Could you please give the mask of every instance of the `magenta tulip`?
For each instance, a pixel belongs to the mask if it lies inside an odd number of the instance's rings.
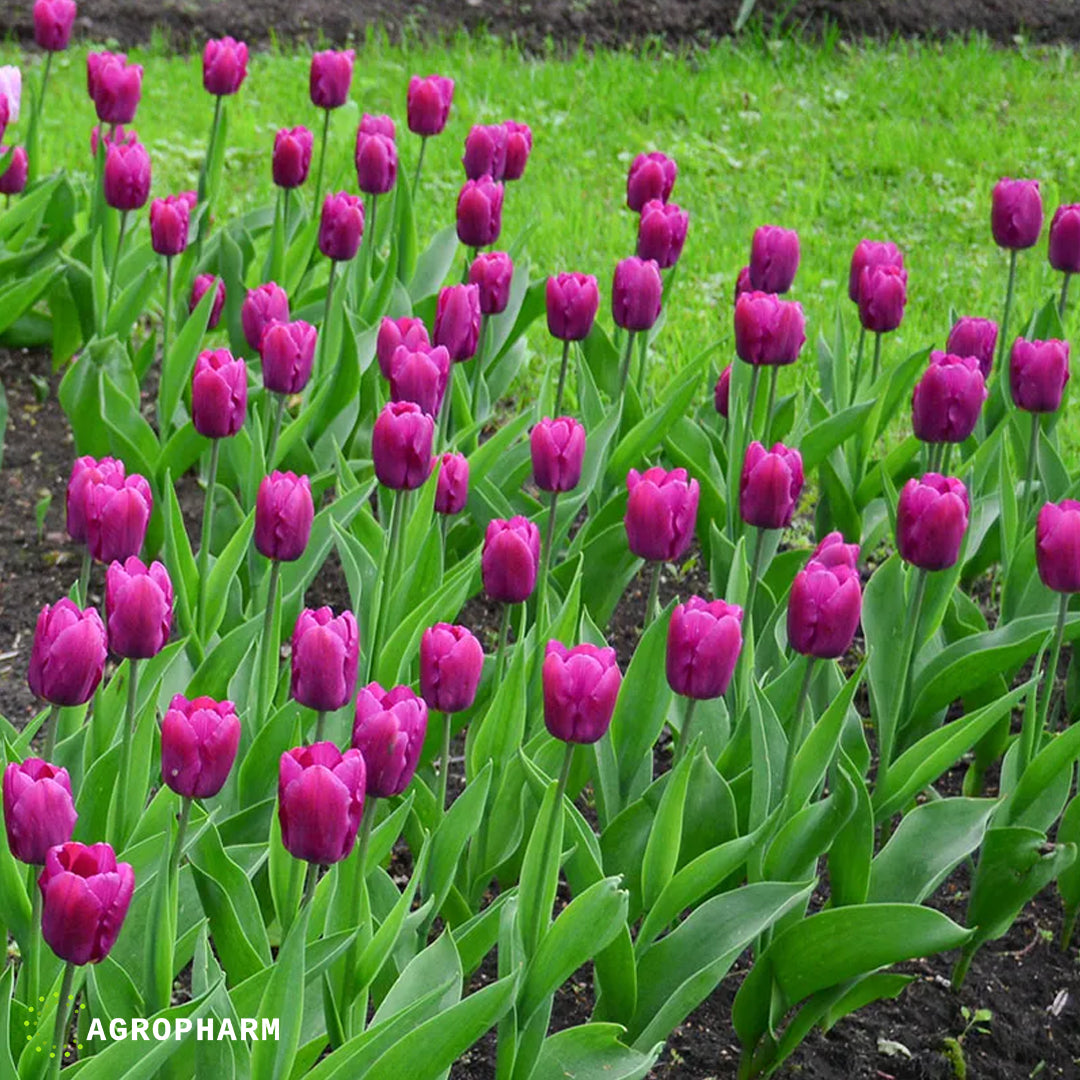
[[[109,146],[106,157],[103,182],[105,198],[109,206],[121,211],[132,211],[144,206],[148,198],[151,181],[151,164],[149,154],[141,143],[135,142],[129,145],[114,143]]]
[[[436,75],[422,77],[413,75],[409,82],[407,98],[407,121],[410,132],[424,137],[438,135],[445,127],[453,97],[454,83],[452,79]]]
[[[435,499],[435,511],[441,514],[452,515],[462,512],[468,503],[469,487],[469,467],[468,460],[462,453],[445,452],[438,460],[439,469]]]
[[[1038,242],[1042,227],[1043,213],[1039,182],[1035,180],[1012,179],[1007,177],[999,180],[992,191],[991,223],[994,240],[1002,248],[1016,250],[1030,248]]]
[[[41,610],[36,624],[28,671],[28,686],[36,696],[58,706],[71,707],[86,704],[92,697],[102,678],[107,655],[106,630],[98,612],[93,606],[82,610],[66,596],[53,605],[45,605]]]
[[[624,519],[629,548],[638,557],[654,562],[674,561],[680,558],[690,546],[695,530],[700,489],[697,479],[689,479],[685,468],[676,468],[667,473],[662,467],[654,466],[641,473],[631,468],[627,476],[628,501]]]
[[[849,299],[858,304],[863,270],[884,266],[893,266],[902,270],[904,266],[903,254],[894,243],[886,241],[876,241],[864,239],[857,244],[852,256],[849,273],[848,286]]]
[[[563,416],[553,420],[545,417],[531,430],[530,445],[534,481],[540,490],[548,492],[567,492],[575,489],[580,481],[586,445],[586,434],[583,425],[573,418]]]
[[[566,743],[591,744],[602,738],[610,725],[622,680],[614,648],[583,644],[568,648],[558,641],[550,640],[546,647],[545,658],[541,671],[542,677],[545,727],[552,736]]]
[[[381,321],[376,344],[376,354],[380,370],[385,378],[389,379],[392,359],[398,348],[404,346],[410,351],[419,351],[430,346],[429,336],[422,318],[404,317],[396,320],[384,316]]]
[[[526,124],[513,121],[507,121],[503,124],[507,132],[507,139],[504,172],[503,177],[504,181],[514,181],[519,179],[523,176],[532,148],[533,141],[531,128]]]
[[[1049,232],[1048,257],[1051,266],[1056,270],[1069,274],[1080,272],[1080,204],[1069,204],[1058,207],[1053,217]]]
[[[317,339],[317,329],[306,321],[298,320],[291,322],[278,322],[270,324],[263,333],[260,350],[264,385],[266,389],[279,394],[298,394],[306,387],[311,375]]]
[[[272,174],[275,185],[287,189],[294,189],[303,185],[309,174],[313,150],[313,136],[310,130],[302,126],[297,126],[290,129],[279,129],[275,136],[272,160]]]
[[[521,515],[508,520],[495,518],[489,522],[486,530],[481,563],[483,584],[489,599],[503,603],[521,603],[528,599],[536,585],[540,553],[540,536],[537,526]]]
[[[907,298],[906,292],[907,272],[901,266],[886,264],[863,269],[860,279],[858,304],[861,324],[867,331],[878,333],[890,332],[898,328],[902,320]]]
[[[1013,345],[1010,356],[1010,384],[1013,400],[1019,408],[1035,413],[1055,412],[1060,408],[1065,388],[1069,380],[1069,342],[1060,340],[1034,341],[1018,338]]]
[[[1067,499],[1057,503],[1046,503],[1039,512],[1036,529],[1036,561],[1040,579],[1048,588],[1061,593],[1080,593],[1080,501]]]
[[[466,176],[470,180],[478,180],[486,176],[497,182],[504,178],[507,148],[509,133],[503,124],[474,125],[466,136],[462,161]]]
[[[260,348],[263,334],[268,326],[276,322],[288,322],[290,318],[289,301],[286,292],[274,282],[269,282],[248,291],[241,309],[242,328],[248,345],[253,351],[258,352]]]
[[[643,206],[639,225],[636,254],[640,259],[655,261],[660,269],[667,269],[675,265],[681,255],[687,235],[689,214],[673,203],[664,203],[659,200],[651,200]]]
[[[797,231],[776,226],[766,225],[757,228],[753,235],[749,270],[750,280],[754,289],[762,292],[780,294],[786,293],[792,286],[800,261],[800,247]]]
[[[30,757],[21,762],[8,764],[3,775],[3,809],[8,845],[14,858],[29,865],[43,866],[49,849],[70,841],[78,815],[75,810],[69,774],[65,768],[55,766],[38,757]]]
[[[433,418],[439,414],[445,392],[451,364],[450,356],[446,348],[441,346],[413,351],[401,345],[395,353],[391,362],[390,377],[391,401],[396,402],[412,402],[418,405],[422,411]]]
[[[798,302],[781,300],[776,295],[753,291],[740,295],[735,306],[734,321],[736,352],[742,361],[755,365],[773,366],[790,364],[796,361],[806,339],[804,310]]]
[[[727,419],[729,414],[730,384],[732,365],[728,364],[720,374],[714,389],[714,405],[718,414]]]
[[[130,124],[133,120],[141,98],[143,69],[141,65],[126,63],[126,57],[122,54],[100,53],[88,55],[88,85],[98,118],[103,123],[114,125]]]
[[[297,620],[292,637],[291,658],[291,696],[302,705],[317,711],[329,712],[341,708],[351,700],[356,684],[359,650],[359,634],[357,622],[350,610],[335,617],[329,605],[317,609],[304,609]]]
[[[56,52],[66,50],[69,44],[77,11],[75,0],[35,0],[33,7],[34,39],[38,46],[47,52]]]
[[[698,596],[692,596],[684,603],[678,604],[673,610],[668,630],[666,657],[666,672],[668,683],[674,692],[695,700],[707,700],[724,696],[729,685],[742,648],[742,608],[719,600],[709,602]]]
[[[945,569],[956,563],[968,522],[970,505],[966,488],[958,479],[928,472],[920,479],[910,478],[901,490],[897,511],[897,546],[902,559],[913,565],[929,571]]]
[[[366,794],[384,798],[396,797],[406,789],[414,776],[426,734],[428,718],[428,705],[407,686],[397,686],[386,692],[377,682],[372,682],[358,693],[351,745],[363,755],[367,777]]]
[[[914,388],[912,398],[912,420],[913,432],[918,439],[930,443],[961,443],[972,434],[988,394],[978,359],[974,357],[962,357],[934,351],[929,366]]]
[[[417,403],[406,401],[396,401],[387,404],[380,413],[374,424],[372,436],[372,453],[376,475],[380,483],[393,490],[412,490],[423,485],[430,474],[432,462],[432,446],[434,434],[434,420]]]
[[[564,272],[547,279],[545,295],[548,329],[552,336],[563,341],[573,341],[587,338],[592,329],[599,305],[599,296],[596,277],[578,272]]]
[[[168,257],[180,255],[187,248],[190,217],[190,204],[186,196],[178,195],[153,200],[150,210],[150,227],[152,248],[157,254]]]
[[[475,636],[463,626],[439,623],[423,631],[420,647],[420,679],[421,693],[429,709],[446,713],[455,713],[469,709],[473,705],[481,677],[484,659],[483,649]]]
[[[362,127],[357,134],[354,159],[360,191],[374,196],[387,193],[392,190],[396,182],[398,167],[398,156],[395,142],[392,136],[388,136],[379,132],[365,132]]]
[[[961,317],[954,325],[950,331],[946,346],[946,352],[959,356],[972,356],[976,358],[984,379],[988,380],[991,372],[998,336],[998,326],[994,320],[972,317]]]
[[[859,575],[855,568],[843,560],[825,561],[812,557],[804,568],[796,574],[789,596],[787,618],[788,643],[799,653],[815,658],[838,659],[848,651],[860,620],[862,599]]]
[[[659,152],[637,154],[630,167],[627,182],[627,206],[631,211],[640,212],[647,202],[658,200],[666,203],[670,196],[677,177],[677,166],[674,160]]]
[[[247,405],[247,367],[243,360],[235,359],[229,349],[206,350],[197,357],[193,375],[191,392],[192,420],[195,430],[205,437],[215,439],[236,435],[245,422]]]
[[[468,247],[479,249],[493,244],[498,240],[501,230],[504,189],[502,183],[494,182],[490,176],[484,176],[477,180],[467,180],[461,189],[458,197],[456,210],[457,234],[460,241]]]
[[[325,196],[322,208],[318,237],[319,249],[323,255],[335,261],[348,261],[355,256],[359,248],[365,225],[364,205],[360,197],[341,192]]]
[[[170,789],[185,798],[211,798],[221,791],[234,764],[241,735],[241,726],[233,703],[227,700],[219,701],[203,696],[190,700],[178,693],[173,698],[161,724],[161,778]]]
[[[113,654],[130,659],[145,659],[157,655],[167,644],[171,629],[173,613],[173,588],[167,569],[157,560],[148,567],[137,557],[131,556],[123,562],[113,561],[107,570],[105,599],[109,645]]]
[[[224,281],[209,274],[199,274],[194,280],[189,305],[189,313],[195,310],[205,293],[212,288],[215,290],[215,296],[211,306],[211,310],[207,328],[212,329],[217,327],[224,309],[226,294]]]
[[[257,494],[255,512],[254,539],[257,550],[267,558],[282,562],[298,560],[306,549],[310,536],[314,515],[314,508],[309,477],[275,470],[261,481]]]
[[[739,500],[740,515],[747,524],[762,529],[779,529],[787,527],[790,523],[802,492],[804,481],[802,458],[798,451],[778,442],[769,451],[757,440],[747,447],[740,479]]]
[[[658,266],[655,262],[633,256],[618,262],[614,273],[612,291],[612,310],[615,323],[624,329],[637,332],[651,329],[660,315],[663,288]]]
[[[309,89],[311,101],[317,108],[328,110],[339,108],[347,102],[352,79],[355,56],[354,49],[340,51],[329,50],[315,53],[311,60],[309,79]]]
[[[508,304],[513,274],[513,265],[510,256],[504,252],[492,251],[479,253],[470,266],[469,283],[476,285],[479,291],[479,305],[483,315],[496,315],[502,313]]]
[[[478,343],[481,317],[479,287],[474,284],[462,284],[445,287],[438,293],[433,336],[433,344],[445,347],[453,361],[458,362],[470,359],[475,355]]]
[[[332,742],[319,742],[309,746],[296,747],[282,754],[279,763],[278,812],[282,841],[287,851],[297,859],[320,865],[330,865],[346,859],[353,848],[363,812],[366,786],[365,760],[358,750],[350,749],[342,753]]]
[[[248,49],[246,44],[227,36],[220,39],[208,41],[203,51],[203,83],[205,91],[216,96],[226,96],[236,94],[247,75]]]

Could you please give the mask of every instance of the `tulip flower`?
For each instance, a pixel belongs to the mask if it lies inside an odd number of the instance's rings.
[[[471,262],[468,281],[479,288],[479,304],[482,315],[488,316],[500,314],[505,310],[508,302],[513,272],[513,265],[510,256],[506,252],[493,251],[480,254]]]
[[[6,96],[0,94],[0,143],[2,143],[10,118],[10,108]]]
[[[11,196],[22,194],[27,184],[29,172],[29,162],[27,151],[21,146],[10,148],[0,145],[0,166],[4,167],[0,175],[0,195],[5,195],[9,201]]]
[[[153,505],[152,495],[147,479],[137,474],[125,475],[116,462],[110,467],[91,469],[84,480],[80,479],[79,484],[85,484],[82,507],[87,547],[91,557],[99,562],[108,563],[137,555],[142,546]]]
[[[366,792],[368,796],[391,798],[403,793],[415,774],[426,733],[428,717],[428,705],[407,686],[397,686],[386,692],[377,682],[372,682],[358,693],[351,745],[363,755],[366,768]]]
[[[480,289],[477,284],[461,284],[442,288],[438,294],[432,339],[435,345],[446,347],[452,362],[461,362],[474,357],[478,348],[481,324]],[[439,419],[438,447],[445,445],[452,408],[452,392],[453,368],[450,368],[443,407]]]
[[[729,415],[730,384],[732,369],[732,365],[728,364],[720,374],[714,389],[714,405],[717,413],[726,420]]]
[[[311,59],[309,83],[310,97],[316,108],[331,110],[341,107],[347,103],[353,72],[355,53],[352,49],[341,51],[329,50],[315,53]]]
[[[203,696],[190,700],[178,693],[172,699],[162,721],[161,732],[161,778],[169,788],[187,800],[213,797],[222,790],[234,763],[242,730],[233,703],[227,700],[219,701]]]
[[[490,176],[485,175],[478,180],[467,180],[461,189],[457,200],[456,217],[458,239],[465,245],[476,250],[497,243],[501,230],[504,189],[502,183],[494,182]]]
[[[390,376],[391,398],[392,402],[411,402],[417,404],[423,412],[434,418],[439,415],[451,365],[449,354],[443,346],[412,352],[402,345],[396,352],[392,360]]]
[[[532,133],[530,127],[526,124],[507,120],[503,125],[507,132],[507,138],[503,179],[507,181],[514,181],[519,179],[523,176],[532,148]]]
[[[208,273],[197,275],[194,280],[189,305],[189,313],[194,312],[202,298],[211,288],[215,288],[215,297],[213,301],[207,328],[212,330],[218,326],[224,308],[226,296],[224,280]]]
[[[77,9],[75,0],[35,0],[33,7],[34,36],[36,44],[48,53],[66,50],[69,44]]]
[[[637,154],[630,167],[627,184],[627,206],[632,211],[640,213],[647,202],[657,200],[666,203],[670,197],[677,175],[677,166],[674,160],[659,152]]]
[[[323,255],[336,262],[350,260],[356,255],[364,229],[364,208],[361,198],[340,192],[335,195],[327,195],[322,207],[318,237],[319,248]]]
[[[863,270],[884,266],[891,266],[904,270],[904,255],[894,243],[886,241],[876,241],[864,239],[857,244],[851,259],[848,282],[848,295],[852,302],[859,304]]]
[[[173,302],[173,270],[172,259],[187,249],[190,221],[191,203],[187,194],[158,198],[152,202],[150,210],[151,243],[154,251],[165,258],[166,268],[166,297],[165,302],[162,353],[163,358],[167,358],[169,353],[170,324]]]
[[[661,270],[671,268],[680,258],[687,234],[689,214],[673,203],[664,203],[659,200],[650,200],[642,209],[638,233],[636,254],[641,259],[654,261]]]
[[[313,147],[313,135],[305,126],[297,126],[290,129],[279,129],[275,136],[272,160],[273,183],[287,191],[302,186],[307,179],[310,169]]]
[[[191,391],[192,421],[197,432],[207,438],[217,440],[235,435],[243,425],[246,416],[247,396],[247,369],[243,360],[234,359],[229,349],[204,350],[197,358],[193,374]]]
[[[404,317],[396,320],[388,317],[382,317],[376,343],[376,355],[380,370],[386,379],[390,379],[390,368],[393,357],[399,347],[404,346],[410,351],[414,352],[430,347],[429,335],[422,319],[410,317]]]
[[[1069,204],[1058,207],[1053,217],[1049,232],[1048,259],[1053,268],[1063,273],[1063,281],[1058,306],[1059,316],[1063,318],[1067,302],[1068,290],[1071,275],[1080,271],[1080,204]]]
[[[461,453],[445,452],[438,460],[439,469],[434,507],[437,513],[447,516],[460,513],[467,505],[469,490],[469,468],[468,459]]]
[[[49,848],[68,843],[71,838],[78,815],[75,810],[69,774],[65,768],[55,766],[40,758],[30,757],[19,763],[10,763],[3,773],[3,806],[8,845],[13,856],[18,860],[32,866],[44,866]]]
[[[993,320],[973,317],[961,317],[950,330],[945,352],[953,355],[976,357],[985,381],[989,379],[998,335],[998,326]]]
[[[151,165],[149,156],[142,144],[135,142],[128,144],[114,142],[109,146],[105,164],[104,181],[104,191],[107,204],[123,213],[141,208],[146,203],[151,181]]]
[[[290,322],[276,322],[269,325],[263,333],[260,349],[264,387],[269,391],[284,396],[302,393],[310,378],[318,333],[315,327],[304,321],[298,320]]]
[[[755,290],[767,293],[784,294],[790,289],[798,268],[800,257],[799,241],[797,232],[776,226],[766,225],[756,229],[753,236],[749,269],[750,283]]]
[[[359,632],[355,616],[349,610],[335,617],[329,605],[316,609],[303,609],[295,625],[291,650],[291,695],[295,701],[318,712],[315,741],[321,741],[325,713],[342,708],[351,700],[356,684],[359,650]]]
[[[547,279],[545,297],[548,329],[552,336],[563,342],[561,365],[554,412],[561,413],[571,341],[583,340],[589,336],[599,307],[599,296],[596,278],[588,274],[573,272],[564,272]]]
[[[354,157],[360,191],[373,196],[387,193],[392,190],[396,182],[398,166],[398,158],[396,146],[393,136],[384,134],[378,131],[365,131],[362,126],[357,135]]]
[[[314,509],[309,478],[275,470],[260,483],[256,500],[254,535],[255,546],[260,553],[275,563],[294,561],[301,557],[307,546],[314,516]]]
[[[614,648],[583,644],[569,648],[554,639],[547,642],[542,672],[545,727],[553,737],[570,745],[595,743],[604,736],[610,725],[622,680]]]
[[[950,444],[964,442],[974,430],[988,393],[978,359],[934,351],[924,374],[914,388],[912,398],[912,424],[915,437],[932,444]]]
[[[650,330],[659,318],[662,301],[662,281],[657,263],[634,256],[617,263],[613,278],[612,295],[612,311],[616,325],[627,331],[627,340],[620,373],[620,403],[624,395],[629,372],[633,344],[637,333]],[[639,396],[644,390],[647,355],[643,349],[639,364],[638,381]]]
[[[508,519],[494,519],[489,522],[485,534],[481,563],[483,586],[489,598],[504,605],[499,640],[496,669],[496,686],[501,680],[505,659],[506,638],[509,626],[510,605],[525,602],[532,594],[536,586],[540,557],[540,536],[537,526],[521,515]]]
[[[413,181],[412,192],[415,199],[421,173],[427,138],[441,133],[445,127],[454,92],[454,83],[452,79],[437,75],[422,77],[414,75],[410,79],[407,96],[407,122],[409,130],[421,137],[421,146]]]
[[[241,309],[241,322],[247,344],[255,353],[260,350],[263,335],[268,326],[276,322],[288,322],[290,318],[289,301],[286,292],[274,282],[269,282],[248,291]]]
[[[376,475],[380,483],[395,491],[411,490],[422,486],[430,475],[434,426],[433,418],[413,401],[396,401],[387,404],[376,419],[372,436],[372,453]]]
[[[747,449],[740,478],[739,499],[740,515],[747,524],[763,530],[786,528],[790,523],[803,488],[804,478],[801,456],[798,451],[776,442],[768,452],[760,442],[753,441]]]
[[[789,597],[787,620],[788,641],[797,652],[813,658],[838,659],[848,651],[859,623],[861,612],[861,589],[858,570],[846,560],[826,561],[813,556],[804,568],[796,574]]]
[[[1043,217],[1042,201],[1038,181],[1007,178],[1000,179],[993,189],[991,201],[991,226],[994,239],[998,246],[1009,251],[1009,269],[1003,315],[1001,319],[997,361],[1000,370],[1004,357],[1004,347],[1008,337],[1010,316],[1015,284],[1018,251],[1035,246],[1041,232]]]
[[[906,293],[907,273],[901,264],[893,263],[882,263],[865,266],[861,271],[858,288],[858,304],[861,327],[860,344],[853,381],[853,396],[858,392],[861,371],[862,345],[866,331],[874,332],[875,344],[871,380],[875,384],[880,372],[882,335],[897,328],[902,320],[907,297]]]
[[[135,64],[127,64],[125,54],[104,53],[88,54],[88,88],[94,103],[98,119],[103,123],[114,125],[130,124],[133,120],[141,98],[143,66]]]
[[[754,291],[750,278],[750,269],[748,265],[741,268],[737,276],[733,296],[733,304],[737,304],[740,297],[745,293]]]
[[[908,563],[928,571],[945,569],[955,564],[968,523],[969,503],[966,488],[959,480],[934,473],[928,473],[920,479],[910,479],[901,490],[897,512],[897,544],[900,555]]]
[[[509,132],[504,124],[473,125],[465,139],[462,163],[468,180],[479,180],[485,176],[496,182],[504,179]]]

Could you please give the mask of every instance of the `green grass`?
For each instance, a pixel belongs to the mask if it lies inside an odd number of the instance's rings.
[[[936,45],[910,44],[810,47],[795,41],[724,43],[694,54],[608,52],[529,60],[491,40],[463,39],[445,46],[394,46],[374,37],[359,49],[352,96],[362,110],[391,113],[398,122],[403,171],[411,172],[418,143],[404,128],[405,85],[411,72],[440,71],[458,80],[450,125],[429,147],[420,210],[422,236],[453,220],[464,134],[472,123],[513,117],[532,124],[535,149],[524,180],[509,186],[503,225],[507,242],[529,227],[528,251],[535,274],[575,268],[595,273],[601,282],[604,319],[614,263],[634,250],[636,219],[624,206],[626,168],[636,152],[659,147],[677,158],[680,171],[673,198],[691,212],[690,232],[678,277],[666,301],[668,320],[658,348],[657,379],[712,342],[719,342],[718,365],[732,354],[731,295],[736,272],[746,261],[753,227],[770,221],[799,229],[803,259],[793,295],[806,306],[811,336],[831,325],[838,304],[853,329],[855,314],[845,295],[850,250],[862,236],[894,239],[904,250],[910,274],[908,312],[902,328],[886,340],[885,361],[926,346],[943,346],[951,311],[999,317],[1007,262],[989,236],[989,192],[1000,175],[1039,177],[1049,218],[1058,201],[1080,200],[1074,127],[1080,107],[1077,55],[1068,50],[999,50],[980,40]],[[220,215],[271,199],[270,150],[275,129],[302,122],[318,132],[320,118],[307,96],[308,54],[265,51],[252,57],[248,82],[229,106],[228,194]],[[136,128],[153,153],[155,195],[194,185],[211,120],[213,100],[201,90],[201,61],[151,49],[130,54],[147,68]],[[93,109],[85,94],[84,47],[60,57],[50,87],[43,142],[45,166],[87,172]],[[1017,310],[1024,314],[1058,290],[1060,279],[1046,263],[1045,242],[1020,257]],[[350,162],[358,109],[336,113],[332,129],[334,159],[355,191]],[[0,62],[18,61],[16,49],[0,47]]]

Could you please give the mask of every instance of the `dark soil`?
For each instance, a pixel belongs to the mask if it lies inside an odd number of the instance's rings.
[[[271,40],[340,43],[360,39],[372,28],[384,28],[394,38],[452,36],[462,29],[490,33],[534,51],[562,48],[609,46],[660,40],[670,45],[705,42],[730,33],[742,0],[439,0],[438,4],[419,0],[223,0],[80,0],[77,33],[96,41],[115,40],[125,45],[147,42],[156,27],[177,47],[201,47],[207,38],[230,34],[254,44],[267,44]],[[1008,45],[1020,34],[1041,42],[1080,40],[1080,6],[1073,0],[759,0],[753,19],[770,35],[792,29],[818,36],[833,27],[846,37],[942,36],[979,32]],[[9,0],[0,12],[0,31],[24,40],[32,39],[31,0]]]

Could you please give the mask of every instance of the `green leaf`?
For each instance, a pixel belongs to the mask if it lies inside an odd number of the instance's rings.
[[[208,325],[211,311],[217,292],[211,287],[204,295],[195,309],[189,316],[171,344],[169,354],[163,357],[161,381],[159,391],[157,413],[163,436],[167,434],[173,425],[177,408],[185,387],[190,382],[196,359]]]
[[[450,270],[458,250],[458,241],[455,225],[450,225],[437,232],[430,245],[417,259],[416,270],[408,284],[408,292],[414,303],[434,294],[441,286]]]
[[[695,755],[687,754],[670,773],[654,818],[642,865],[642,898],[647,911],[670,882],[678,863],[688,783]]]
[[[624,1030],[619,1024],[599,1023],[593,1022],[565,1029],[545,1039],[539,1059],[531,1075],[532,1080],[644,1080],[658,1059],[663,1046],[662,1042],[644,1053],[626,1046],[619,1040]]]
[[[810,428],[801,438],[798,445],[803,461],[804,470],[808,474],[829,456],[834,449],[840,446],[863,427],[864,418],[873,407],[874,402],[860,402],[830,415],[824,420]]]
[[[559,864],[561,860],[564,816],[562,801],[558,791],[558,781],[552,780],[537,815],[525,854],[520,877],[518,919],[525,955],[533,958],[549,927],[557,886]]]
[[[280,1041],[260,1040],[254,1044],[251,1057],[252,1075],[267,1080],[285,1080],[289,1077],[299,1044],[303,1014],[305,974],[305,949],[307,926],[312,909],[307,905],[293,924],[273,966],[272,972],[260,1004],[257,1019],[261,1022],[268,1020],[278,1020],[281,1025]]]
[[[1073,724],[1063,732],[1051,735],[1049,741],[1026,767],[1015,788],[1008,796],[1002,809],[1001,824],[1019,824],[1038,825],[1024,820],[1024,814],[1057,780],[1062,782],[1066,790],[1071,789],[1073,766],[1080,753],[1080,724]]]
[[[234,533],[225,547],[217,557],[210,571],[207,589],[207,612],[204,623],[205,645],[220,626],[225,613],[230,584],[235,577],[248,551],[254,528],[254,508]]]

